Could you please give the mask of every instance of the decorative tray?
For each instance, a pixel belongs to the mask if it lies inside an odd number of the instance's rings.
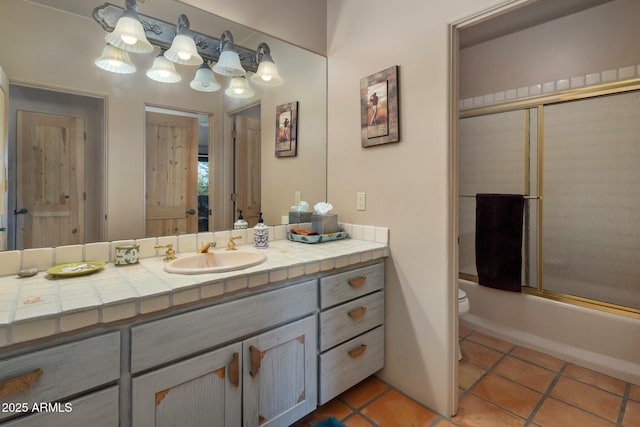
[[[69,277],[90,274],[98,271],[105,266],[105,262],[97,262],[85,261],[87,262],[82,262],[61,264],[50,268],[46,272],[54,276],[65,277]]]
[[[291,232],[288,232],[288,239],[292,241],[311,244],[324,242],[344,239],[348,237],[348,233],[344,231],[338,231],[333,233],[318,235],[305,235],[295,234]]]

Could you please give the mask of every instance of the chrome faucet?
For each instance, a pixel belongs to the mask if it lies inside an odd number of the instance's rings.
[[[213,247],[214,249],[216,246],[216,242],[207,242],[209,243],[204,243],[201,247],[197,252],[200,253],[207,253],[209,249]]]

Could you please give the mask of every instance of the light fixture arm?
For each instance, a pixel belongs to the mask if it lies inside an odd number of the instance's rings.
[[[271,53],[270,48],[267,43],[263,42],[258,45],[256,52],[255,59],[254,57],[254,62],[257,66],[261,61],[263,59],[272,62],[274,62],[270,54]]]
[[[190,24],[187,16],[183,14],[181,14],[178,19],[178,22],[176,28],[176,35],[179,34],[186,34],[184,33],[191,35],[190,32]]]
[[[231,32],[227,30],[225,30],[221,36],[219,45],[217,50],[221,53],[226,49],[231,49],[231,47],[234,43],[234,41],[233,36]]]
[[[148,40],[152,45],[167,49],[171,46],[174,37],[179,31],[178,25],[173,24],[142,14],[136,14],[142,24]],[[199,53],[202,58],[210,61],[217,62],[221,52],[220,48],[224,48],[227,41],[233,42],[233,38],[230,32],[225,31],[222,36],[226,38],[230,36],[229,40],[223,40],[204,34],[189,29],[194,38]],[[125,10],[135,12],[137,6],[135,0],[125,0],[126,9],[109,3],[96,7],[93,12],[93,18],[108,32],[113,31],[118,20]],[[233,44],[235,50],[239,55],[244,70],[255,72],[257,67],[253,60],[257,51]],[[186,22],[188,27],[188,18]]]

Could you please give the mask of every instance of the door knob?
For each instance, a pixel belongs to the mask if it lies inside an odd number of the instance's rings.
[[[29,213],[27,208],[22,208],[18,210],[14,210],[14,215],[25,214]]]
[[[195,209],[190,209],[186,211],[186,214],[193,215],[197,212],[196,211]]]

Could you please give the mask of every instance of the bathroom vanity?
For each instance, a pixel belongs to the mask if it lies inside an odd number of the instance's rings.
[[[157,258],[145,259],[128,271],[108,265],[103,273],[114,273],[137,291],[138,296],[121,302],[136,307],[134,316],[110,321],[115,312],[102,300],[100,321],[75,331],[61,332],[64,317],[82,312],[58,313],[54,319],[60,330],[49,336],[0,348],[0,426],[130,426],[199,425],[234,426],[287,426],[382,368],[384,364],[384,258],[387,254],[386,237],[384,243],[352,239],[321,245],[305,245],[284,240],[270,242],[266,263],[251,268],[227,273],[189,276],[171,275],[162,270],[163,263]],[[182,284],[164,294],[144,290],[153,288],[152,277],[163,285],[173,282]],[[183,304],[182,292],[197,290],[195,300]],[[59,290],[71,283],[71,278],[57,281]],[[99,280],[99,273],[78,280]],[[15,279],[0,276],[0,285]],[[158,302],[166,296],[169,302],[168,308]],[[16,325],[9,325],[12,334]]]

